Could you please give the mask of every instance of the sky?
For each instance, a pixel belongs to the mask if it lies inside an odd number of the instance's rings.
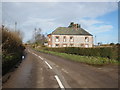
[[[95,38],[94,37],[94,42],[96,40],[96,43],[101,42],[105,44],[110,43],[117,43],[118,41],[118,6],[117,2],[3,2],[2,5],[2,24],[3,24],[7,27],[15,29],[15,20],[17,23],[17,29],[22,30],[20,31],[24,32],[24,37],[23,41],[25,42],[31,39],[33,34],[34,28],[40,28],[42,29],[42,33],[46,33],[48,34],[55,30],[58,27],[66,27],[72,22],[76,23],[81,24],[81,27],[93,35],[93,37],[97,36],[96,37],[96,39]]]

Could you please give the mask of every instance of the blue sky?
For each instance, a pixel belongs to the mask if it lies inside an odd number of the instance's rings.
[[[82,25],[80,26],[89,32],[94,36],[96,36],[97,42],[107,43],[111,43],[112,42],[117,43],[118,41],[118,11],[117,2],[71,2],[73,3],[69,2],[38,2],[34,3],[22,2],[23,3],[17,2],[18,3],[13,2],[5,3],[6,2],[2,3],[2,23],[6,25],[7,27],[14,28],[14,22],[17,21],[17,29],[20,29],[23,33],[24,31],[24,42],[32,38],[32,34],[35,27],[37,28],[41,28],[42,29],[42,33],[50,33],[58,27],[67,27],[71,21],[72,22],[73,22],[81,24]]]

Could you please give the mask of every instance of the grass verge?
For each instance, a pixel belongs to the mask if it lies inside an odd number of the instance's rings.
[[[35,49],[35,50],[46,53],[58,56],[65,58],[65,59],[69,59],[70,60],[79,62],[87,64],[96,66],[100,66],[108,64],[114,64],[118,65],[120,62],[119,62],[116,60],[112,60],[107,58],[99,57],[87,56],[83,56],[71,54],[62,53],[50,51],[39,49]]]

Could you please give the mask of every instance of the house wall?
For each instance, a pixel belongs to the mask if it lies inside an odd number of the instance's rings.
[[[47,38],[49,39],[48,42],[48,47],[91,47],[93,46],[93,36],[85,35],[52,35]],[[56,37],[59,37],[59,41],[56,42]],[[71,40],[70,42],[70,37],[73,37],[73,43]],[[85,39],[85,37],[88,37],[88,43]],[[66,37],[66,41],[65,43],[63,39],[64,39],[65,36]],[[49,41],[50,39],[52,41]],[[57,46],[56,45],[57,43]]]
[[[47,38],[48,43],[48,47],[52,47],[52,40],[51,35],[48,35]]]

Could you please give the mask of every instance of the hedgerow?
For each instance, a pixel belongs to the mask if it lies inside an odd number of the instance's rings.
[[[22,40],[20,36],[19,32],[11,30],[7,28],[0,28],[0,29],[2,32],[2,45],[1,43],[2,49],[2,75],[6,74],[18,61],[20,61],[23,54],[25,48],[22,44]]]
[[[119,52],[118,48],[119,50],[118,46],[114,47],[106,47],[92,48],[87,48],[73,47],[58,48],[43,48],[46,50],[51,51],[64,53],[71,54],[79,55],[86,56],[90,56],[101,57],[105,57],[105,58],[118,60],[119,59],[118,54],[119,56],[118,50]]]

